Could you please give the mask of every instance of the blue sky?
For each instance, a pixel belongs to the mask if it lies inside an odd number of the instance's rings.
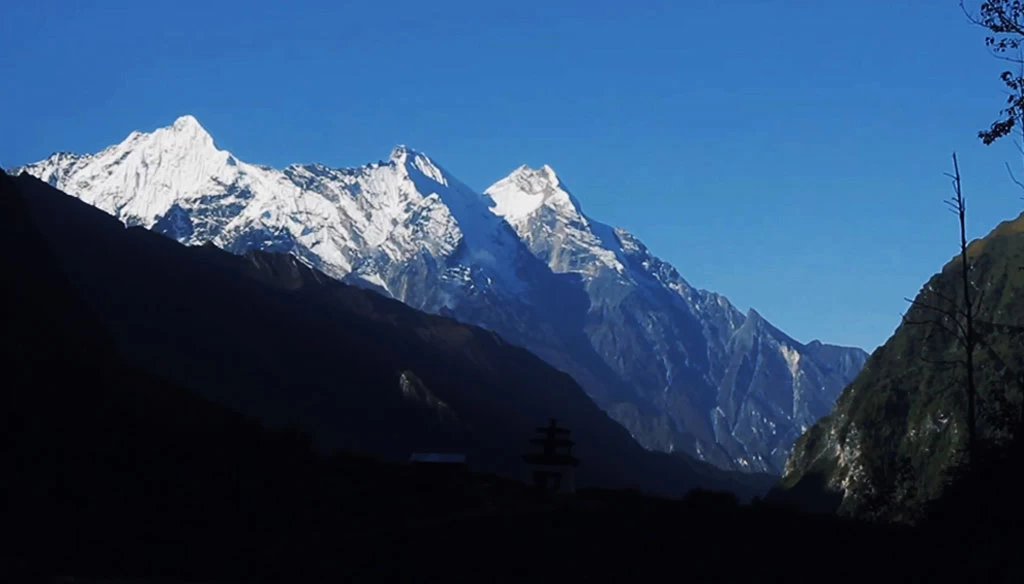
[[[998,113],[1004,95],[996,74],[1003,68],[983,48],[983,31],[967,23],[954,0],[657,2],[445,1],[138,2],[54,0],[44,10],[29,1],[6,5],[0,25],[0,166],[9,167],[41,159],[56,150],[91,152],[121,140],[132,130],[151,130],[192,112],[221,146],[247,161],[280,166],[301,161],[348,167],[383,158],[400,142],[425,152],[472,187],[482,190],[520,164],[552,164],[592,218],[628,228],[697,286],[724,293],[742,310],[752,307],[802,342],[815,338],[873,349],[892,333],[909,297],[957,250],[955,219],[944,208],[952,150],[961,156],[971,238],[983,235],[999,221],[1017,216],[1024,204],[1002,165],[1019,161],[1011,144],[984,147],[974,136]]]

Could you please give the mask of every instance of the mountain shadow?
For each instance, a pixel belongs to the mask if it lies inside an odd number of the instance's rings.
[[[297,427],[309,433],[315,447],[328,452],[342,447],[389,461],[404,461],[413,450],[462,451],[476,470],[520,477],[523,442],[538,422],[555,416],[574,431],[581,460],[578,484],[636,488],[675,496],[697,486],[732,490],[746,498],[762,493],[771,483],[769,476],[729,474],[684,456],[647,452],[591,401],[571,378],[489,331],[420,312],[375,293],[342,284],[288,256],[257,252],[236,256],[211,245],[189,248],[143,228],[126,228],[114,218],[25,174],[6,184],[4,196],[21,202],[75,293],[108,333],[111,350],[129,367],[170,385],[186,388],[219,405],[276,428]],[[6,247],[13,254],[25,244]]]
[[[562,502],[540,504],[517,482],[478,473],[459,481],[423,476],[410,467],[343,453],[323,454],[332,442],[352,433],[329,434],[304,417],[314,432],[306,433],[288,423],[305,388],[298,382],[287,385],[294,402],[257,385],[251,411],[278,422],[276,430],[215,402],[244,398],[243,391],[195,384],[217,400],[166,379],[191,379],[172,358],[201,360],[180,347],[164,361],[143,359],[125,343],[157,343],[125,332],[162,322],[197,338],[216,329],[196,325],[189,304],[218,301],[203,316],[234,310],[279,326],[303,314],[291,306],[297,297],[315,313],[335,304],[364,316],[343,321],[371,350],[382,350],[385,339],[405,351],[428,349],[410,339],[425,333],[435,351],[424,357],[475,375],[492,367],[501,375],[512,375],[492,354],[504,351],[499,339],[439,317],[429,318],[380,297],[333,283],[319,289],[316,273],[282,257],[260,255],[237,259],[212,249],[163,248],[183,264],[149,264],[146,270],[187,279],[171,289],[183,296],[169,300],[115,296],[123,309],[161,314],[120,322],[85,300],[86,293],[114,292],[84,281],[59,255],[37,227],[19,185],[0,174],[0,238],[9,278],[0,290],[0,361],[5,380],[0,386],[0,439],[5,457],[0,482],[0,582],[107,582],[484,581],[497,582],[653,579],[675,572],[690,581],[791,581],[807,574],[837,582],[906,581],[959,577],[985,581],[1020,581],[1009,553],[1018,542],[1004,531],[953,533],[950,509],[937,513],[931,529],[919,530],[802,513],[778,504],[741,504],[735,495],[696,489],[685,497],[651,498],[633,490],[584,489]],[[406,366],[393,382],[366,389],[400,394],[402,408],[389,412],[356,390],[376,379],[350,370],[379,365],[367,352],[333,354],[332,375],[346,380],[345,398],[361,398],[359,413],[397,434],[408,432],[400,423],[415,424],[415,436],[395,440],[378,451],[429,438],[459,440],[460,427],[491,420],[462,405],[467,399],[437,382],[439,373],[410,357],[398,364],[390,351],[381,358],[385,366]],[[147,259],[148,236],[70,207],[64,227],[93,229],[82,259],[105,257],[112,265],[101,273],[138,294],[148,291],[130,258]],[[525,414],[469,378],[466,389],[511,418]],[[667,455],[652,455],[664,473],[698,483],[699,466],[684,474]],[[576,412],[573,438],[606,429]],[[503,357],[522,370],[538,361],[519,349]],[[1003,483],[999,508],[1016,500],[1016,481]],[[273,340],[273,330],[244,323],[237,335],[261,333]],[[611,457],[625,472],[644,470],[642,463]],[[263,403],[291,408],[285,416],[259,411]],[[119,257],[109,245],[126,242],[137,244]],[[304,341],[287,327],[276,332],[295,344]],[[975,490],[964,488],[958,500],[982,501]],[[198,340],[212,358],[221,356],[214,342]],[[592,450],[579,469],[601,463]],[[486,448],[505,447],[483,431]],[[534,402],[530,386],[513,397]],[[646,456],[641,449],[619,446],[633,457]],[[177,333],[170,331],[163,345],[173,348]],[[799,566],[778,559],[799,553]],[[207,293],[200,284],[222,286],[217,294]],[[720,482],[721,475],[707,475],[703,484]],[[202,270],[230,274],[218,280]],[[257,351],[252,361],[271,357]]]
[[[591,219],[551,166],[533,169],[523,165],[481,193],[472,190],[426,154],[399,145],[388,159],[354,168],[329,168],[320,164],[294,164],[280,170],[244,162],[216,145],[213,138],[192,115],[149,133],[133,132],[123,141],[95,154],[58,153],[21,169],[133,226],[145,227],[187,245],[213,244],[236,255],[252,251],[290,253],[321,273],[391,296],[416,309],[494,331],[511,344],[521,346],[570,376],[644,447],[665,452],[682,452],[725,469],[780,474],[795,437],[827,412],[868,356],[861,349],[800,343],[769,324],[753,310],[744,315],[723,296],[691,286],[673,266],[659,258],[632,233]]]

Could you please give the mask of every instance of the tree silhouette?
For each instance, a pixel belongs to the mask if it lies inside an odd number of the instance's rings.
[[[1006,100],[1006,107],[1000,111],[999,116],[987,130],[979,131],[978,136],[987,145],[1012,133],[1015,128],[1020,126],[1024,113],[1024,41],[1024,3],[1020,0],[986,0],[980,3],[974,11],[970,10],[962,0],[960,4],[961,8],[971,22],[986,29],[988,33],[985,39],[985,44],[996,57],[1016,66],[1017,73],[1007,69],[1001,73],[1000,78],[1009,91]]]
[[[952,361],[947,360],[933,361],[922,355],[923,359],[940,366],[961,365],[965,368],[965,383],[967,407],[968,461],[975,461],[977,445],[977,394],[975,368],[975,355],[980,340],[976,330],[976,316],[984,296],[984,290],[978,290],[970,278],[970,266],[965,227],[966,206],[961,187],[961,178],[957,156],[952,153],[954,172],[946,175],[952,179],[954,195],[945,201],[948,207],[958,218],[960,238],[960,268],[962,276],[960,299],[946,294],[928,286],[917,299],[907,299],[913,309],[904,315],[904,323],[911,325],[936,326],[953,336],[964,352],[964,358]],[[932,312],[933,318],[925,318],[919,315]],[[977,290],[977,295],[972,294],[972,290]]]

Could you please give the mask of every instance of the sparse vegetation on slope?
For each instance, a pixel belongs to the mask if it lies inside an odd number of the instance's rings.
[[[956,257],[924,285],[907,316],[908,321],[934,324],[930,326],[905,322],[883,346],[876,350],[857,379],[843,392],[834,411],[805,433],[797,442],[781,486],[791,488],[812,472],[826,475],[830,487],[846,492],[842,511],[854,513],[878,492],[913,487],[913,495],[905,504],[915,509],[942,493],[947,470],[960,460],[967,441],[966,402],[962,344],[951,329],[953,323],[922,305],[959,306],[964,303],[961,261]],[[1019,411],[1024,367],[1024,354],[1020,342],[1024,328],[1024,236],[1024,216],[1003,223],[984,238],[970,244],[970,284],[978,299],[976,321],[978,344],[975,366],[980,441],[1006,436],[1005,411]]]

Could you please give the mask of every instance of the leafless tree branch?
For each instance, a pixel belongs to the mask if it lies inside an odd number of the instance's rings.
[[[959,339],[966,339],[968,335],[967,328],[960,321],[961,313],[956,309],[946,309],[940,308],[915,300],[905,299],[913,306],[937,312],[955,323],[957,327],[956,331],[949,329],[942,320],[936,320],[916,321],[908,324],[935,324],[940,323]]]
[[[927,326],[938,327],[955,338],[957,342],[962,344],[964,338],[959,331],[940,320],[922,321],[918,321],[906,320],[905,323],[911,326]]]
[[[1023,190],[1024,190],[1024,183],[1017,179],[1011,168],[1010,164],[1006,161],[1005,166],[1010,177],[1014,184]]]

